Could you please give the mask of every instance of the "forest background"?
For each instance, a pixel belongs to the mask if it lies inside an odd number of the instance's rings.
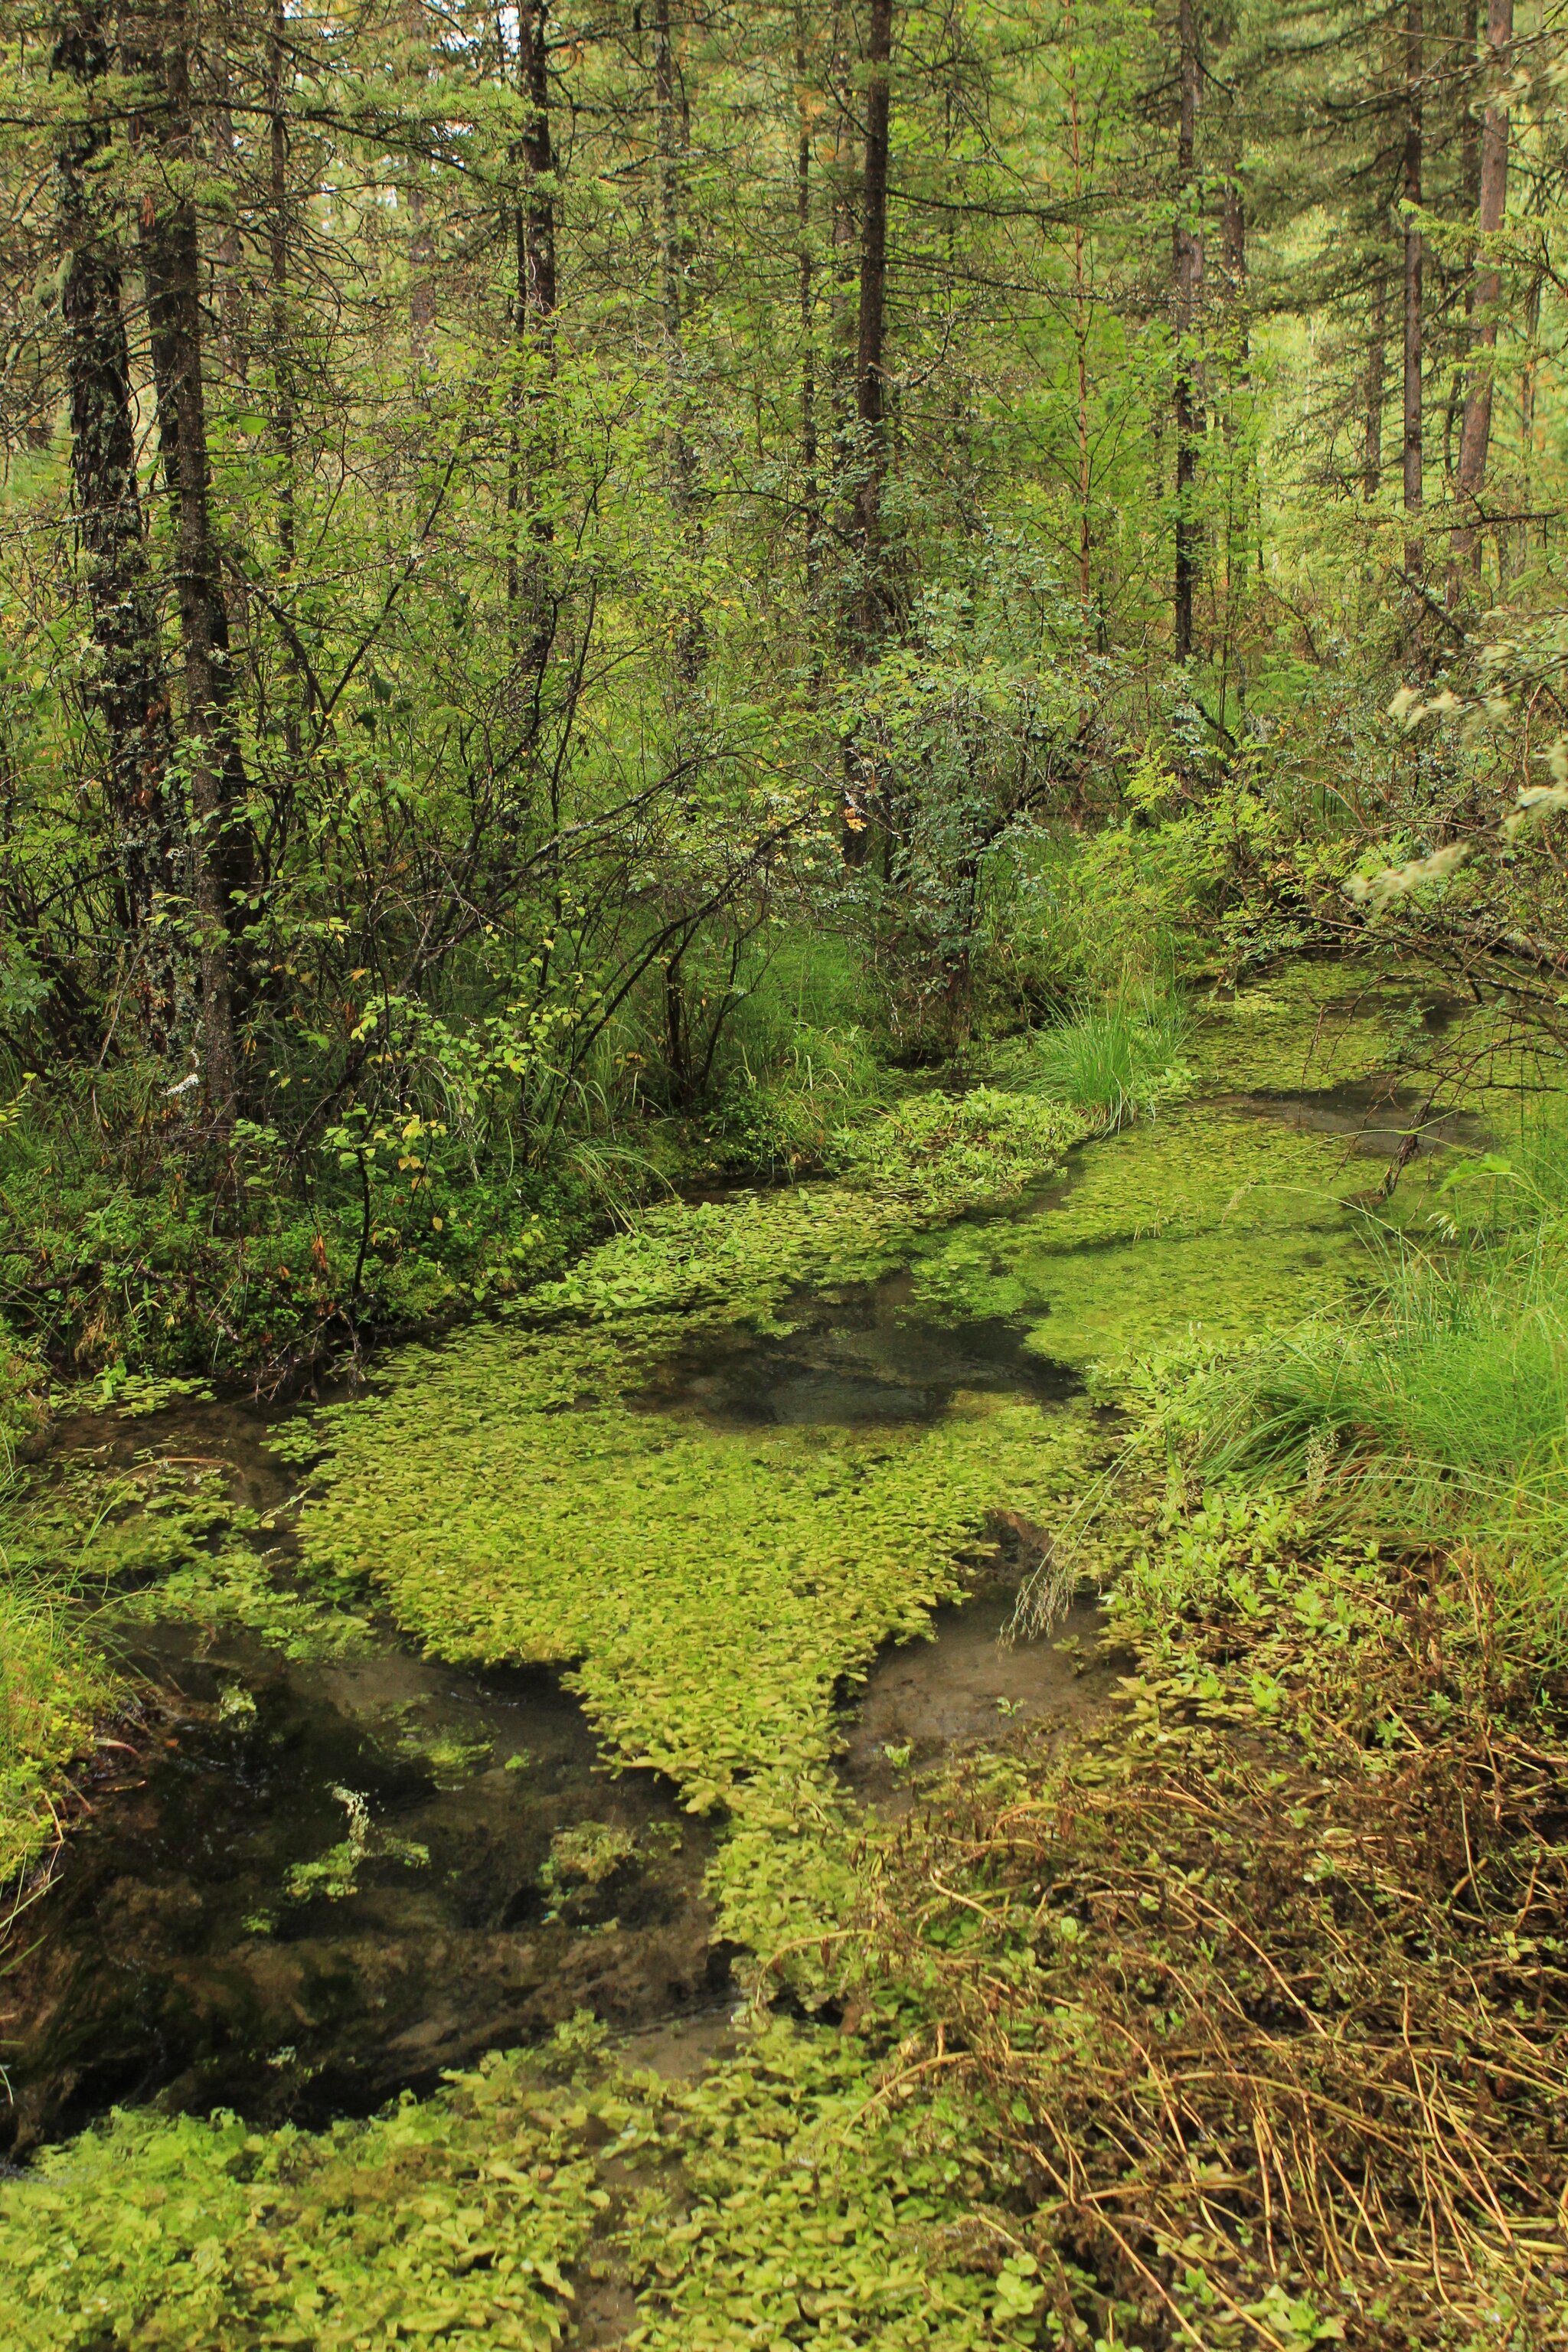
[[[239,1373],[275,1389],[327,1354],[551,1275],[594,1228],[681,1176],[831,1166],[837,1133],[909,1071],[978,1065],[996,1037],[1080,1004],[1343,943],[1370,924],[1553,1032],[1561,1017],[1562,592],[1563,42],[1552,0],[1131,5],[1131,0],[502,6],[83,4],[5,9],[0,316],[0,1292],[9,1433],[25,1438],[46,1370],[117,1381]]]

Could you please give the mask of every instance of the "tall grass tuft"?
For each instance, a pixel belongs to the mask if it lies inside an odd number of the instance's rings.
[[[1559,1101],[1532,1119],[1514,1150],[1460,1163],[1447,1178],[1425,1247],[1405,1234],[1385,1238],[1377,1294],[1354,1320],[1321,1319],[1267,1340],[1239,1362],[1207,1374],[1180,1409],[1201,1419],[1210,1465],[1306,1476],[1317,1489],[1333,1488],[1363,1520],[1415,1539],[1469,1539],[1506,1554],[1520,1600],[1548,1615],[1553,1651],[1568,1650],[1568,1118]]]
[[[93,1720],[111,1703],[111,1682],[108,1668],[92,1650],[78,1610],[48,1594],[31,1580],[13,1577],[0,1567],[0,1894],[14,1883],[37,1853],[54,1842],[58,1824],[49,1792],[60,1771],[90,1739]]]
[[[1147,983],[1110,998],[1101,1007],[1085,1009],[1037,1039],[1037,1069],[1048,1094],[1100,1117],[1109,1128],[1153,1111],[1162,1099],[1181,1090],[1188,1076],[1181,1059],[1192,1025],[1184,1002],[1172,990]]]

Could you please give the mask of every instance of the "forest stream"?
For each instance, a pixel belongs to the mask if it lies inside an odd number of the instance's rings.
[[[677,1773],[631,1762],[592,1689],[556,1664],[468,1661],[397,1627],[395,1596],[340,1655],[302,1655],[257,1632],[176,1618],[136,1628],[127,1662],[147,1694],[139,1726],[104,1743],[48,1888],[16,1923],[0,1990],[1,2130],[14,2158],[122,2105],[237,2112],[261,2126],[365,2114],[496,2047],[529,2043],[587,2010],[676,2073],[721,2048],[738,1991],[710,1879],[725,1809],[695,1805]],[[1135,1196],[1145,1166],[1202,1152],[1222,1122],[1215,1177],[1234,1185],[1237,1135],[1300,1139],[1331,1189],[1279,1192],[1254,1278],[1312,1281],[1345,1247],[1344,1192],[1374,1182],[1415,1108],[1386,1082],[1211,1100],[1078,1153],[1065,1173],[1001,1209],[973,1206],[873,1280],[799,1286],[767,1318],[718,1326],[696,1313],[622,1387],[626,1415],[700,1443],[848,1445],[853,1482],[879,1451],[995,1403],[1104,1449],[1116,1417],[1083,1396],[1084,1335],[1142,1319],[1167,1331],[1233,1310],[1240,1230],[1095,1229],[1085,1172],[1113,1162]],[[831,1769],[849,1804],[896,1814],[930,1767],[1054,1721],[1093,1731],[1115,1721],[1117,1660],[1100,1652],[1099,1606],[1082,1592],[1047,1641],[1004,1641],[1019,1576],[1039,1560],[1041,1528],[1004,1511],[951,1591],[832,1681]],[[195,1466],[250,1514],[273,1573],[286,1583],[300,1572],[299,1469],[268,1443],[286,1426],[297,1455],[311,1418],[214,1402],[132,1420],[82,1417],[58,1429],[52,1460],[132,1471],[149,1459]],[[1075,1213],[1090,1220],[1073,1245],[1076,1309],[1041,1276]],[[429,1354],[450,1365],[484,1342],[461,1333]],[[1442,1126],[1423,1143],[1474,1140],[1473,1120]]]

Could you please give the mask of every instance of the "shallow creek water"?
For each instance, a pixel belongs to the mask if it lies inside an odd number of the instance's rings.
[[[233,2108],[263,2124],[363,2112],[492,2048],[536,2039],[582,2008],[641,2038],[654,2061],[679,2074],[721,2047],[730,1971],[702,1895],[715,1830],[681,1811],[672,1787],[650,1771],[610,1773],[576,1700],[543,1668],[479,1675],[416,1656],[385,1627],[368,1655],[300,1664],[251,1637],[169,1625],[146,1633],[133,1662],[157,1694],[145,1732],[109,1748],[51,1886],[16,1923],[0,1979],[0,2142],[16,2152],[78,2127],[113,2103]],[[1076,1390],[1077,1375],[1026,1342],[1027,1318],[942,1318],[905,1269],[879,1283],[795,1299],[782,1336],[732,1335],[671,1360],[645,1402],[729,1425],[931,1421],[962,1391],[1026,1395],[1050,1414]],[[933,1619],[931,1640],[886,1650],[846,1711],[841,1773],[858,1798],[898,1811],[911,1770],[1049,1717],[1082,1724],[1111,1702],[1115,1667],[1094,1657],[1100,1612],[1080,1601],[1053,1643],[1001,1646],[1012,1597],[1005,1575]],[[221,1466],[237,1500],[286,1516],[292,1475],[267,1451],[265,1421],[241,1407],[217,1404],[135,1423],[79,1423],[58,1442],[123,1461],[141,1446]],[[1231,1108],[1346,1136],[1349,1150],[1388,1157],[1415,1108],[1382,1088],[1233,1099]],[[1008,1226],[1049,1219],[1071,1183],[1005,1213]]]

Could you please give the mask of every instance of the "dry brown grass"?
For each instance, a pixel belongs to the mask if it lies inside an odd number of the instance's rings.
[[[934,2071],[969,2082],[1004,2169],[1023,2184],[1010,2221],[1037,2256],[1061,2320],[1144,2347],[1466,2347],[1568,2345],[1568,1744],[1559,1696],[1498,1654],[1485,1570],[1469,1559],[1445,1564],[1443,1585],[1395,1566],[1372,1623],[1335,1665],[1306,1638],[1211,1615],[1187,1634],[1222,1698],[1194,1706],[1192,1675],[1143,1689],[1128,1738],[1051,1765],[1042,1758],[1001,1792],[982,1769],[908,1825],[880,1876],[868,1926],[879,1968],[924,1987],[930,2026],[900,2051],[888,2090],[907,2093]],[[1282,1670],[1282,1643],[1301,1667],[1294,1703],[1270,1723],[1245,1705],[1252,1674]]]

